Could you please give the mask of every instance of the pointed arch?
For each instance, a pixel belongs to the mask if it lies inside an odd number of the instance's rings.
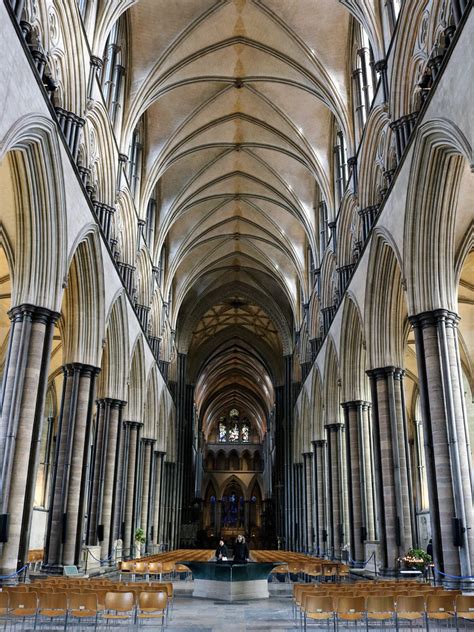
[[[19,219],[16,226],[16,243],[22,245],[15,254],[14,285],[12,289],[12,305],[28,303],[59,311],[62,297],[62,285],[66,269],[67,228],[66,224],[65,191],[57,129],[51,119],[37,114],[30,114],[17,121],[9,130],[0,143],[0,162],[7,155],[16,180],[15,200],[16,204],[16,215]]]
[[[369,266],[365,296],[365,337],[368,343],[368,364],[370,369],[391,366],[402,367],[405,336],[407,325],[407,309],[402,284],[402,274],[399,257],[389,235],[376,228],[372,241],[369,259]]]
[[[322,377],[319,368],[315,363],[312,373],[313,377],[312,382],[311,408],[312,414],[312,433],[311,440],[313,441],[325,438],[324,437],[324,417],[323,400]]]
[[[440,308],[456,311],[457,297],[457,285],[455,281],[455,236],[456,209],[463,170],[472,162],[472,147],[460,129],[447,119],[436,119],[423,124],[418,130],[412,162],[411,175],[408,187],[404,242],[408,296],[410,315]]]
[[[104,285],[102,256],[97,225],[93,224],[85,227],[77,238],[70,255],[67,288],[64,294],[62,314],[62,324],[64,332],[64,354],[66,362],[80,362],[98,367],[100,365],[105,326]]]
[[[143,435],[148,438],[158,439],[157,432],[158,429],[157,416],[159,397],[159,391],[158,376],[156,364],[153,364],[148,375],[146,393],[146,399],[144,413],[144,424]]]
[[[143,422],[144,403],[145,373],[144,351],[143,338],[140,333],[137,339],[132,352],[132,357],[128,390],[128,404],[125,413],[125,419],[132,421]]]
[[[347,296],[344,302],[341,330],[341,346],[340,350],[341,360],[342,392],[342,402],[362,400],[368,401],[367,379],[365,374],[366,368],[366,347],[362,317],[359,307],[352,296]]]
[[[341,413],[340,404],[340,381],[339,364],[336,350],[334,342],[331,336],[329,336],[326,348],[326,352],[324,376],[324,391],[325,413],[325,423],[330,424],[339,423]]]
[[[102,368],[98,386],[98,392],[100,397],[109,397],[125,401],[127,394],[127,380],[128,364],[130,356],[128,329],[128,320],[125,293],[121,289],[112,304],[106,324],[106,339],[102,359]]]

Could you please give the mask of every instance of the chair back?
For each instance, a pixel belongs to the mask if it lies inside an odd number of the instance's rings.
[[[9,599],[10,609],[15,610],[23,610],[21,609],[30,610],[36,610],[37,606],[37,592],[25,592],[15,591],[9,593]]]
[[[158,562],[154,561],[156,562],[150,562],[148,566],[150,575],[151,574],[158,574],[162,573],[162,562]]]
[[[164,591],[144,592],[146,591],[140,593],[138,601],[140,610],[157,611],[162,611],[166,610],[168,598],[167,593]]]
[[[51,592],[38,592],[38,610],[44,610],[46,609],[51,610],[55,610],[66,611],[68,606],[68,601],[66,592]]]
[[[455,607],[455,595],[428,595],[426,599],[426,611],[428,615],[431,613],[446,613],[450,612],[454,613]]]
[[[105,610],[113,610],[119,612],[129,612],[134,609],[135,599],[134,592],[107,592],[105,596]]]
[[[357,596],[338,596],[337,599],[336,610],[338,614],[347,614],[362,613],[366,611],[365,597]]]
[[[74,592],[70,592],[68,596],[69,602],[69,610],[86,611],[91,611],[95,613],[98,611],[98,604],[97,595],[92,592],[84,593]]]
[[[395,604],[394,597],[389,595],[367,595],[366,608],[368,613],[391,613],[395,612]]]

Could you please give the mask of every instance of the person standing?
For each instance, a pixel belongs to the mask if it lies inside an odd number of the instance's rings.
[[[220,539],[215,554],[215,556],[218,562],[219,561],[226,560],[228,557],[228,550],[223,539]]]
[[[245,540],[244,536],[238,534],[234,547],[234,562],[241,563],[246,563],[249,559],[249,550]]]

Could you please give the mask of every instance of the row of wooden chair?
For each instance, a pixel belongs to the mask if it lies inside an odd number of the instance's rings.
[[[155,624],[158,619],[163,627],[166,620],[168,609],[168,596],[166,591],[144,591],[137,593],[130,591],[108,591],[102,596],[95,592],[68,592],[4,591],[0,592],[0,620],[5,624],[19,621],[24,625],[27,621],[34,623],[35,628],[44,624],[49,630],[54,622],[61,622],[66,630],[68,624],[72,626],[89,622],[96,630],[99,621],[107,624],[111,622],[127,622],[132,625],[144,624],[148,621]]]
[[[295,615],[306,631],[309,621],[319,625],[325,624],[336,629],[342,624],[350,622],[368,629],[372,624],[376,627],[388,623],[398,630],[400,623],[412,625],[416,623],[428,629],[430,622],[453,625],[459,629],[459,622],[474,624],[474,596],[463,595],[456,591],[439,591],[432,594],[383,594],[355,595],[341,594],[334,591],[325,592],[303,589],[295,601]]]

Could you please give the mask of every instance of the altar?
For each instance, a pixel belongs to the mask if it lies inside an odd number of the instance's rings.
[[[269,598],[268,583],[268,577],[273,569],[282,563],[265,563],[249,562],[245,564],[235,563],[233,561],[211,562],[180,561],[180,563],[188,567],[193,574],[194,584],[193,596],[203,598],[227,601],[258,599]]]

